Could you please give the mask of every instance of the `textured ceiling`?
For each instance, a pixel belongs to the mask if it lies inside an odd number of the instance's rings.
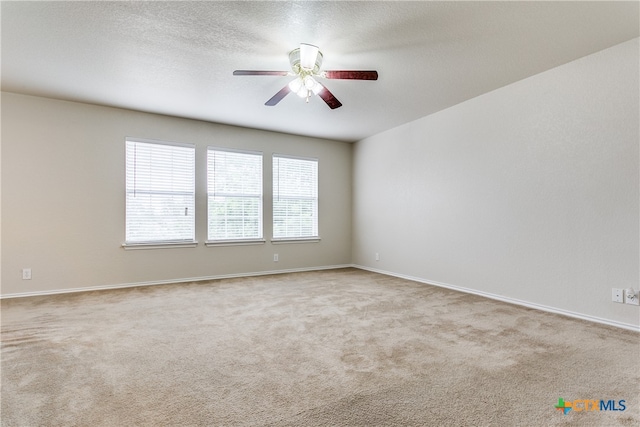
[[[7,91],[118,107],[262,129],[348,141],[355,141],[435,112],[513,82],[639,36],[639,2],[632,2],[217,2],[1,2],[2,67],[2,91]],[[234,69],[288,70],[288,53],[302,42],[319,45],[324,55],[323,69],[374,69],[379,71],[379,81],[324,80],[326,85],[344,106],[332,111],[316,96],[308,103],[292,94],[273,108],[263,103],[290,81],[290,77],[232,77]]]

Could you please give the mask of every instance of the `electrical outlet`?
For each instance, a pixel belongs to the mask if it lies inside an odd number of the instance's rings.
[[[617,288],[613,288],[612,291],[612,301],[615,302],[620,303],[624,303],[624,294],[622,289]]]
[[[636,305],[640,305],[639,300],[639,292],[634,290],[633,288],[628,288],[624,290],[624,299],[625,304]]]
[[[273,260],[274,262],[278,262],[279,260],[279,256],[278,254],[274,254],[273,256]]]
[[[31,268],[23,268],[22,271],[22,279],[25,280],[31,280],[32,276],[32,273]]]
[[[375,253],[375,260],[378,261],[380,260],[379,253]]]

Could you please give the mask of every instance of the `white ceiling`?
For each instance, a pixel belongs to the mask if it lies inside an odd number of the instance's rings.
[[[2,60],[1,90],[104,105],[276,131],[347,141],[354,141],[430,114],[521,79],[639,36],[639,2],[386,2],[240,2],[1,2]],[[379,73],[379,81],[324,80],[326,85],[344,106],[332,111],[316,96],[307,104],[292,93],[273,108],[263,103],[290,81],[291,77],[232,77],[234,69],[289,70],[288,53],[302,42],[319,45],[324,55],[323,69],[376,69]]]

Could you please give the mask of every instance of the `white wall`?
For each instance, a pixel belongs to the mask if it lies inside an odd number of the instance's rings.
[[[117,109],[6,93],[2,94],[2,295],[149,282],[153,282],[258,272],[310,268],[349,264],[351,259],[351,144],[287,135]],[[196,248],[125,251],[122,247],[125,229],[124,146],[126,136],[192,143],[196,144],[196,238],[201,244]],[[263,151],[265,172],[264,219],[266,244],[256,246],[206,247],[206,149],[208,145]],[[322,240],[318,243],[272,245],[268,240],[271,236],[271,156],[273,152],[319,158],[319,230]],[[33,280],[21,280],[21,270],[26,267],[32,268]],[[279,263],[273,263],[273,253],[279,253]]]
[[[354,148],[353,262],[364,267],[533,304],[606,321],[638,327],[639,307],[611,303],[611,287],[639,287],[639,41],[635,39],[481,96],[448,109],[358,142]]]

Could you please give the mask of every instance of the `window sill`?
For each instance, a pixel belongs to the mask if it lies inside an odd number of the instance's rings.
[[[231,246],[254,245],[260,245],[265,243],[265,239],[239,239],[237,240],[224,240],[210,241],[206,241],[205,244],[208,247]]]
[[[316,243],[321,241],[320,237],[306,237],[302,238],[277,238],[271,239],[271,243],[274,244],[280,244],[303,243]]]
[[[196,248],[198,244],[197,240],[193,242],[177,242],[137,243],[125,243],[121,246],[126,250],[144,250],[157,249],[190,248]]]

